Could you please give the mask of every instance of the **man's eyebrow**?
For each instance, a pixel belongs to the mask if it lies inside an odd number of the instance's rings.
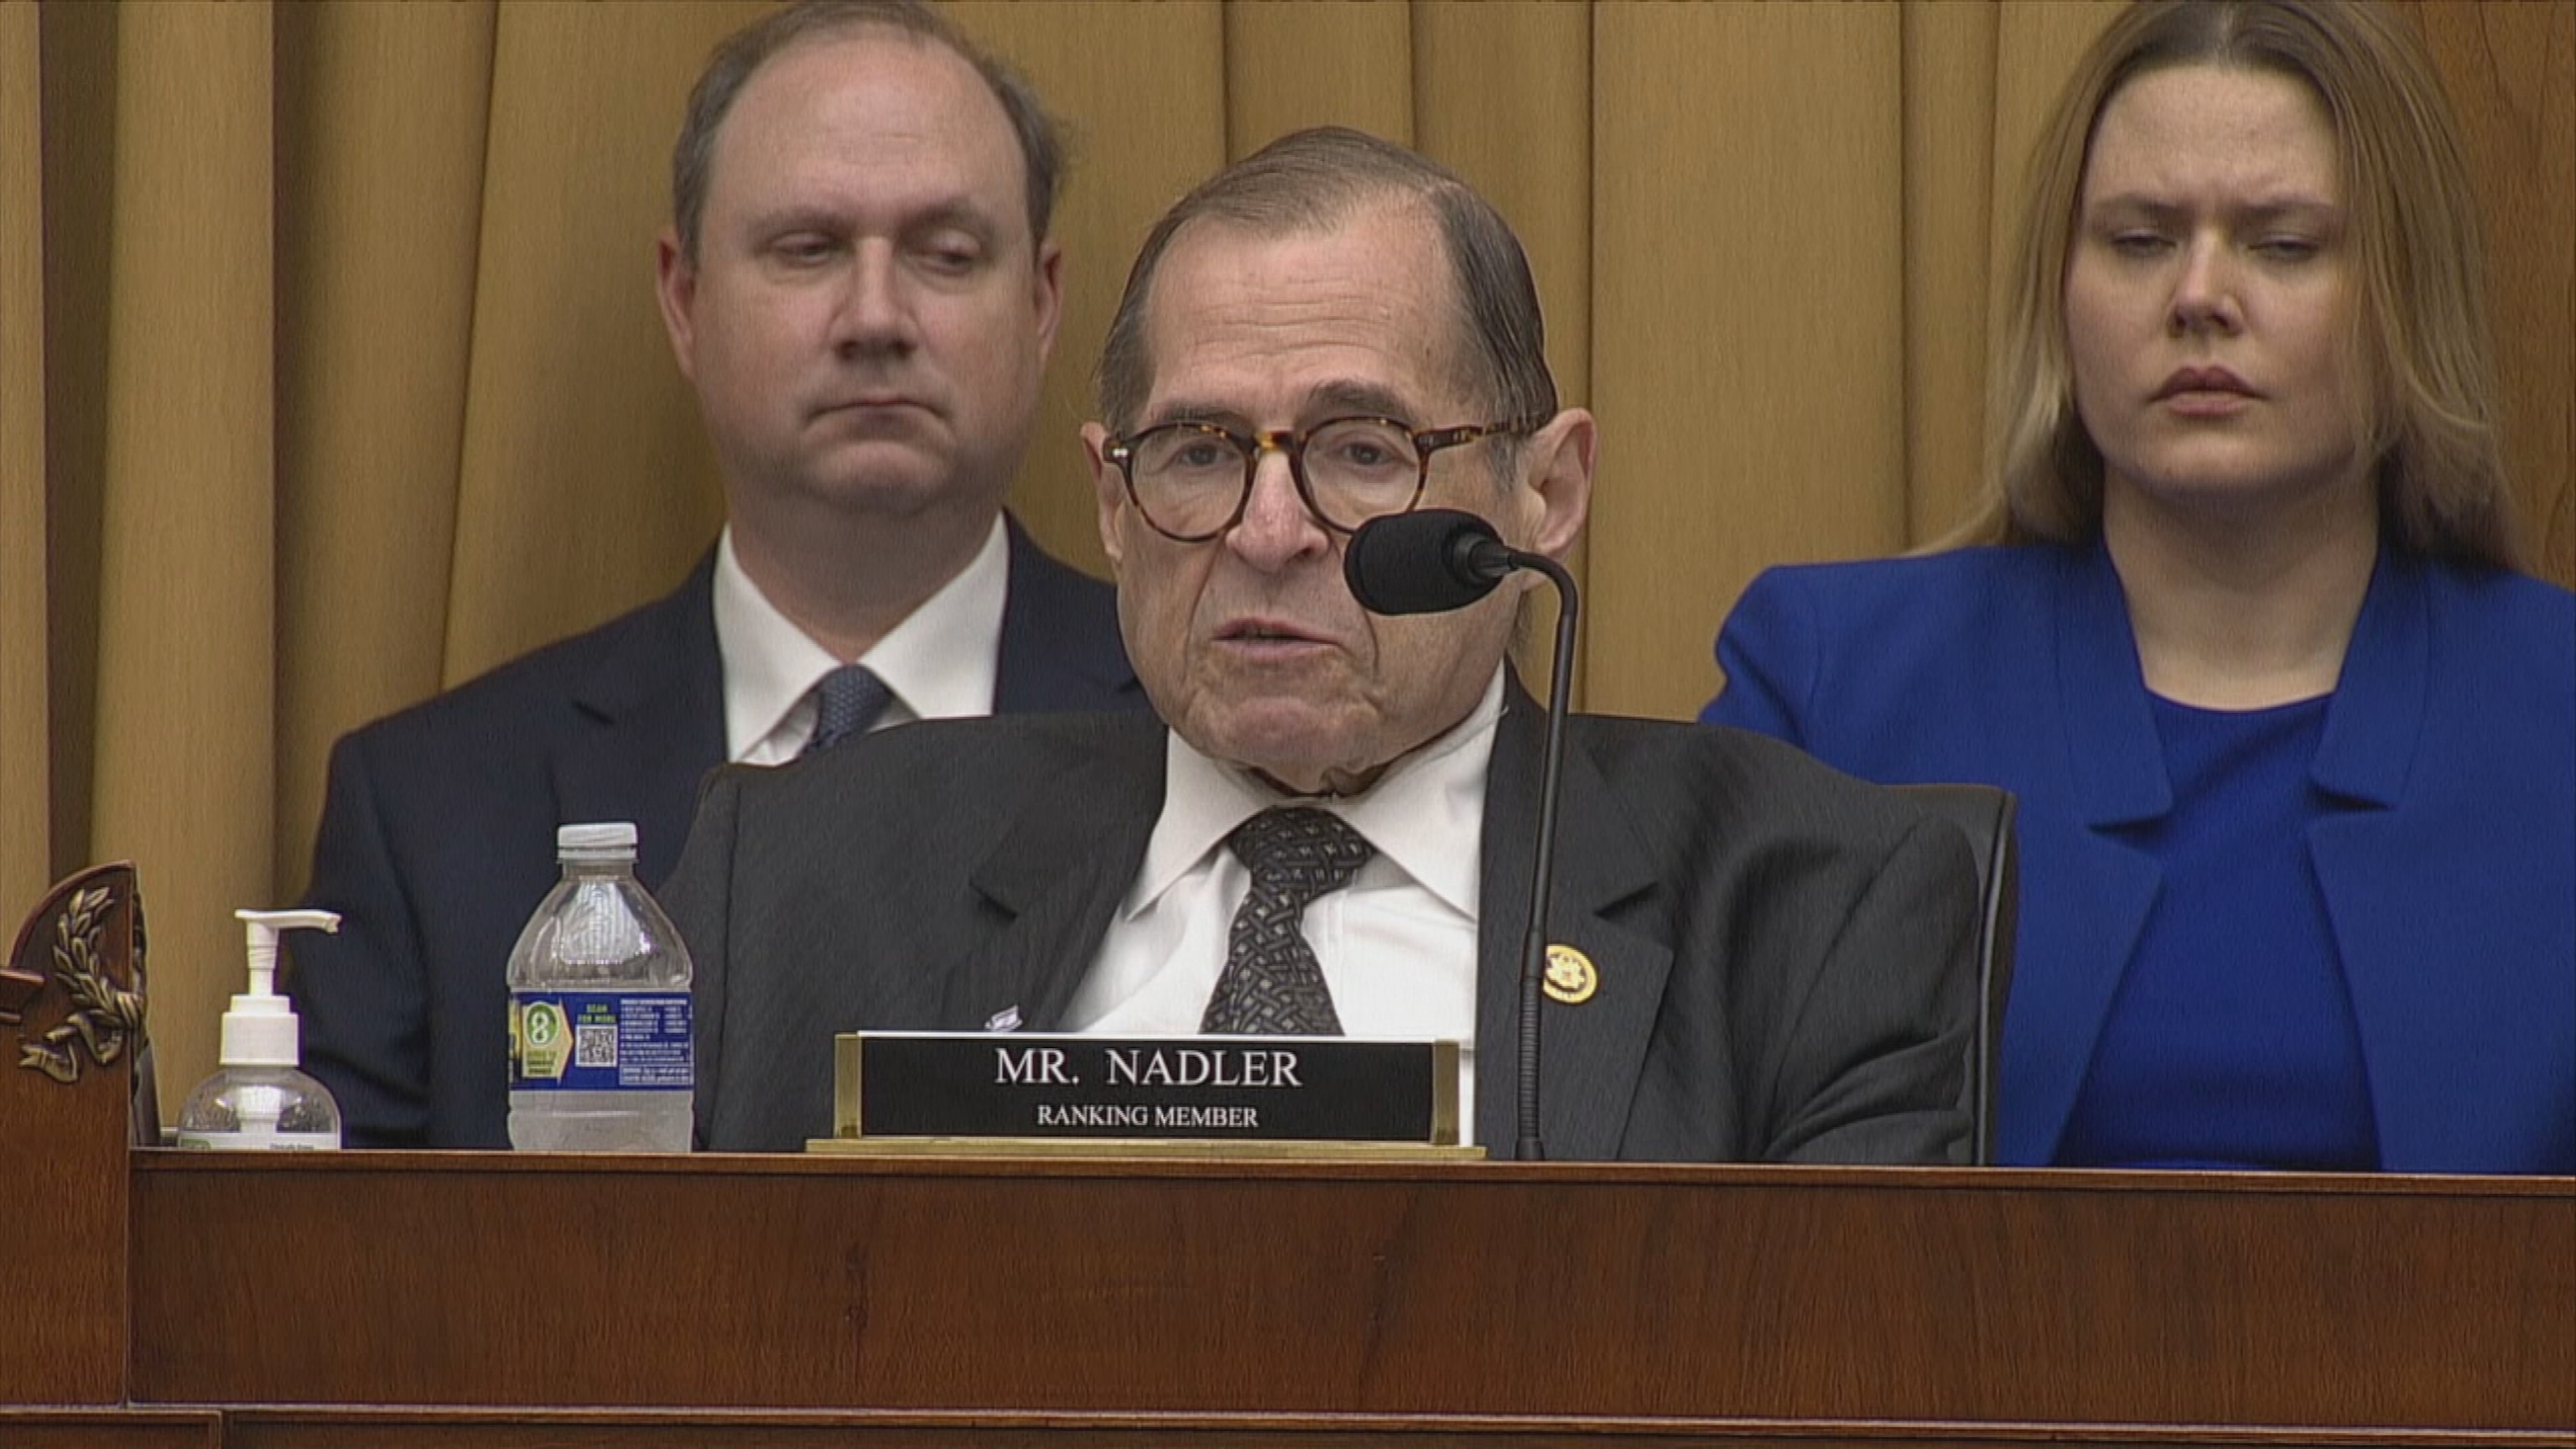
[[[1001,219],[972,199],[960,197],[922,210],[907,218],[902,230],[909,235],[955,227],[988,236],[997,235],[1001,228]]]
[[[1391,390],[1379,384],[1355,381],[1334,381],[1310,390],[1305,408],[1310,418],[1319,421],[1332,416],[1362,415],[1389,418],[1419,427],[1420,420],[1409,417],[1410,404]]]
[[[802,231],[837,233],[845,224],[844,215],[830,208],[808,205],[794,205],[753,213],[748,220],[749,230],[754,236],[770,236]]]
[[[752,214],[749,223],[753,234],[766,237],[804,230],[839,235],[860,225],[848,208],[806,203],[788,205]],[[954,227],[989,236],[998,235],[1002,225],[993,213],[972,199],[960,197],[928,206],[901,217],[900,233],[909,236]]]
[[[1307,392],[1297,425],[1303,427],[1334,418],[1354,416],[1384,417],[1419,427],[1419,420],[1408,417],[1409,404],[1392,390],[1380,384],[1351,380],[1339,380],[1318,385]],[[1136,430],[1176,423],[1205,424],[1248,435],[1258,430],[1249,415],[1230,404],[1181,395],[1163,401],[1140,420]]]
[[[1175,423],[1188,423],[1210,425],[1241,433],[1254,431],[1250,422],[1244,414],[1227,405],[1183,396],[1164,401],[1141,419],[1136,430],[1140,432],[1148,428]]]

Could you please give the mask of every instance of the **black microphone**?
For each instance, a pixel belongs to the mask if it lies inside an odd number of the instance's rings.
[[[1431,509],[1378,518],[1361,526],[1345,548],[1345,576],[1355,598],[1373,613],[1395,615],[1447,612],[1485,597],[1519,562],[1515,552],[1502,543],[1495,529],[1483,518],[1461,510]]]
[[[1529,920],[1521,959],[1517,1059],[1517,1160],[1544,1160],[1539,1113],[1539,1032],[1564,734],[1568,709],[1579,594],[1571,575],[1551,558],[1508,547],[1485,519],[1459,510],[1429,509],[1375,519],[1356,530],[1345,549],[1345,576],[1355,598],[1371,612],[1382,614],[1432,613],[1458,609],[1487,596],[1507,573],[1522,569],[1542,573],[1555,585],[1560,601],[1543,755]]]

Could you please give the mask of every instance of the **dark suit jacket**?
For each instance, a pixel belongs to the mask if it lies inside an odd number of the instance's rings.
[[[2457,570],[2393,551],[2383,555],[2359,616],[2310,777],[2337,809],[2310,829],[2309,844],[2359,1025],[2384,1167],[2413,1171],[2576,1173],[2576,596],[2524,576]],[[1718,643],[1729,684],[1704,717],[1780,736],[1844,770],[1887,783],[1952,780],[2002,785],[2019,796],[2020,932],[1998,1092],[2000,1159],[2024,1164],[2051,1160],[2088,1070],[2095,1041],[2162,880],[2158,866],[2123,838],[2123,829],[2163,817],[2174,805],[2118,579],[2103,551],[2036,546],[1771,571],[1748,589]]]
[[[1965,1136],[1959,1089],[1971,1011],[1972,862],[1958,832],[1768,740],[1687,725],[1585,716],[1574,721],[1565,760],[1553,939],[1589,954],[1601,980],[1589,1002],[1543,1008],[1542,1134],[1552,1156],[1574,1159],[1942,1161]],[[864,1028],[975,1030],[1014,1006],[1028,1030],[1055,1028],[1138,868],[1163,802],[1165,731],[1149,717],[1067,716],[909,725],[782,771],[726,770],[713,778],[666,898],[696,961],[700,1142],[716,1149],[791,1149],[830,1130],[832,1032]],[[1498,731],[1483,823],[1476,1136],[1499,1156],[1511,1148],[1517,967],[1527,910],[1542,711],[1513,686]]]
[[[724,761],[723,684],[711,611],[712,554],[671,595],[346,736],[334,748],[307,905],[341,912],[341,932],[294,942],[289,983],[303,1021],[305,1065],[334,1091],[351,1145],[506,1147],[506,960],[528,916],[557,878],[553,831],[563,822],[629,820],[640,827],[639,877],[656,888],[675,864],[702,777]],[[1013,524],[995,701],[997,711],[1145,708],[1118,634],[1113,590],[1046,557]]]

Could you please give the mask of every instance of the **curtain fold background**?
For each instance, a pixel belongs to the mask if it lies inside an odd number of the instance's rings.
[[[329,743],[341,732],[666,590],[710,542],[721,505],[693,401],[671,364],[652,299],[652,241],[667,212],[667,154],[687,88],[710,46],[758,5],[0,4],[0,916],[13,925],[48,880],[97,859],[137,859],[152,907],[153,1024],[169,1103],[212,1065],[216,1020],[241,968],[234,906],[286,904],[302,887]],[[1046,545],[1097,571],[1101,561],[1075,428],[1089,415],[1089,371],[1135,247],[1159,211],[1215,166],[1297,126],[1339,121],[1412,143],[1466,175],[1511,217],[1534,256],[1562,390],[1602,417],[1581,699],[1592,710],[1684,716],[1716,689],[1709,640],[1742,584],[1769,563],[1891,553],[1954,524],[1981,473],[1991,299],[2037,120],[2106,9],[2042,3],[1829,5],[1046,3],[956,5],[961,23],[1021,66],[1071,125],[1077,157],[1056,226],[1067,253],[1067,313],[1016,509]],[[2460,111],[2491,236],[2512,460],[2539,572],[2576,585],[2576,5],[2411,5]]]

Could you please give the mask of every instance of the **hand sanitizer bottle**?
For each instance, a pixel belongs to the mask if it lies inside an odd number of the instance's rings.
[[[300,1070],[300,1026],[288,999],[274,991],[279,932],[297,927],[337,931],[340,917],[324,910],[240,911],[234,914],[245,923],[249,990],[231,998],[231,1009],[221,1018],[220,1069],[197,1087],[183,1105],[176,1134],[178,1147],[195,1149],[302,1150],[339,1148],[342,1118],[336,1103],[322,1083]]]

